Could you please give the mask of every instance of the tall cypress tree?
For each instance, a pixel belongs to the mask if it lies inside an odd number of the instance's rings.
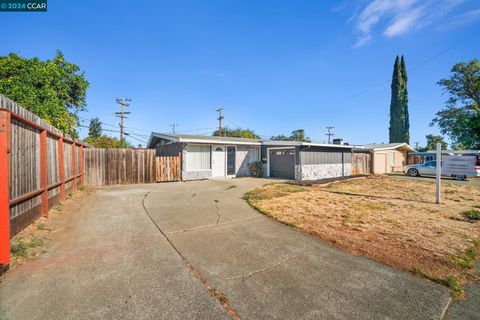
[[[390,117],[389,136],[389,143],[399,142],[400,138],[401,127],[400,118],[400,112],[401,104],[400,100],[401,94],[401,85],[402,77],[400,61],[398,55],[395,60],[393,73],[392,77],[391,92]]]
[[[401,60],[398,55],[395,60],[392,78],[391,91],[390,117],[389,138],[389,143],[405,142],[409,143],[409,126],[408,103],[407,76],[404,59],[402,55]]]
[[[402,54],[401,61],[402,86],[403,85],[401,98],[402,104],[402,120],[403,124],[402,133],[402,141],[408,143],[410,142],[409,126],[409,122],[408,99],[408,90],[407,86],[408,80],[406,68],[405,63],[404,57]]]

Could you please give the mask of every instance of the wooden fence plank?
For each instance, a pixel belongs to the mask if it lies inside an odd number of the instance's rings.
[[[40,134],[40,188],[44,190],[41,195],[41,200],[42,214],[44,217],[48,217],[48,183],[47,160],[47,130],[42,130]]]

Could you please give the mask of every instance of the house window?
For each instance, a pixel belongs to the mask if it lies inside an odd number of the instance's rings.
[[[235,164],[236,158],[236,150],[234,146],[228,146],[227,149],[227,175],[235,175],[236,168]]]
[[[248,153],[248,163],[252,163],[255,162],[260,161],[260,147],[250,147]]]
[[[192,171],[211,170],[211,147],[204,145],[187,145],[186,151],[186,167],[187,171]]]
[[[435,156],[433,155],[428,155],[426,156],[425,157],[425,162],[427,162],[435,160]]]

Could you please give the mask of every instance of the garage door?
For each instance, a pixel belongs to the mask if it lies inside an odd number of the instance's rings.
[[[270,177],[280,178],[294,180],[295,178],[295,153],[293,149],[277,149],[275,150],[271,150],[269,159],[270,163]]]

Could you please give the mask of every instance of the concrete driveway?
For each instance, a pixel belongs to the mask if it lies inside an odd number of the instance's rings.
[[[238,317],[244,319],[441,319],[450,300],[450,294],[444,287],[364,258],[350,255],[346,252],[270,219],[250,208],[242,198],[244,193],[254,187],[272,181],[256,179],[235,179],[228,181],[207,181],[129,186],[122,186],[100,189],[88,195],[78,206],[79,213],[74,216],[65,235],[52,241],[46,254],[34,261],[21,266],[8,274],[0,285],[0,316],[6,319],[220,319]]]

